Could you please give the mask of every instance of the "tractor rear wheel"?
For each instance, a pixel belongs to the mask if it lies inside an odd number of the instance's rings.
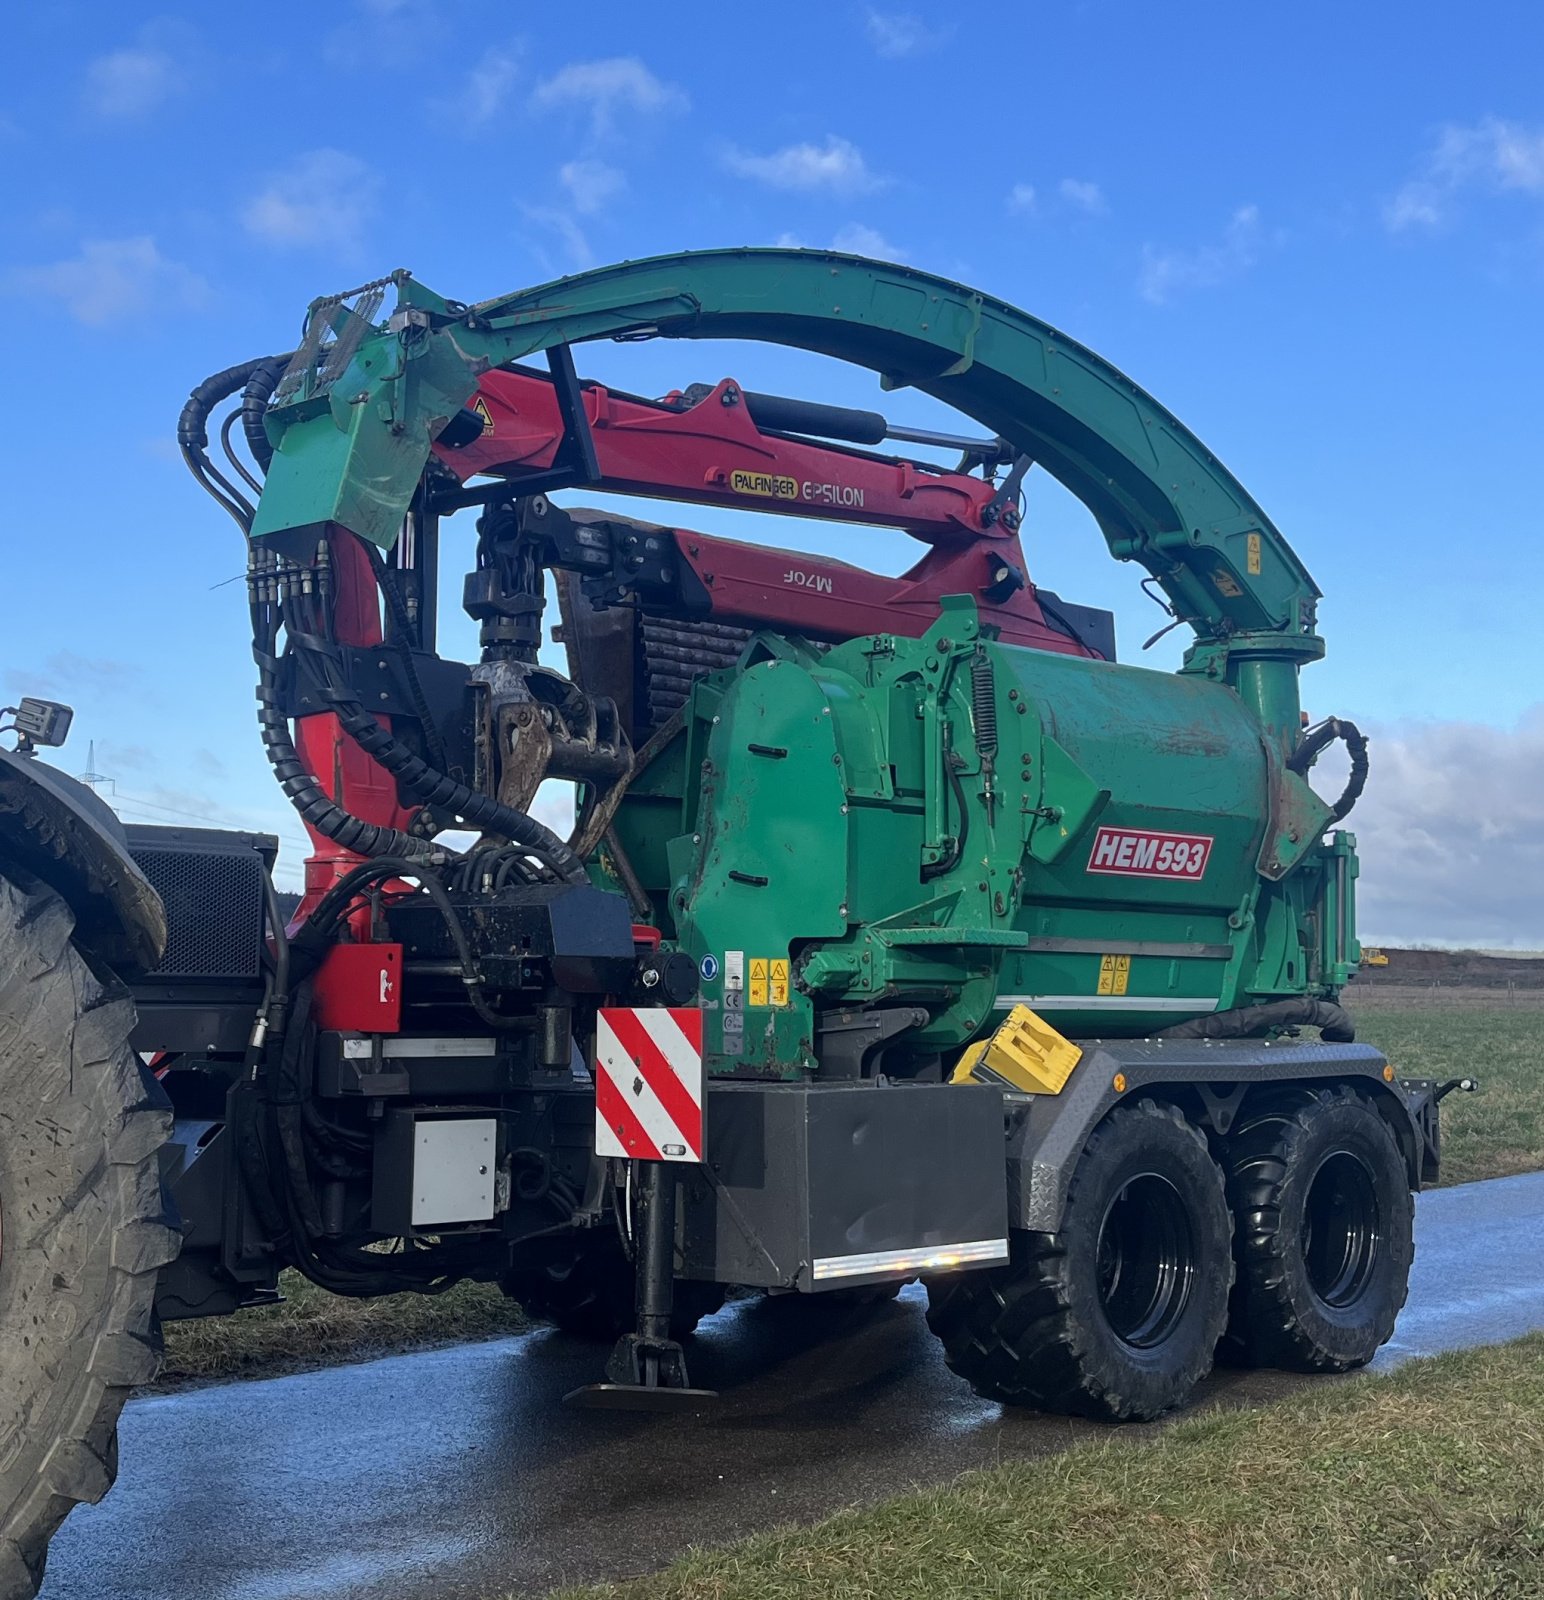
[[[159,1268],[175,1256],[181,1240],[166,1216],[157,1160],[172,1119],[165,1098],[128,1045],[135,1011],[122,987],[95,974],[72,943],[73,919],[63,900],[42,885],[0,879],[0,1600],[26,1600],[41,1582],[48,1541],[74,1504],[99,1500],[116,1476],[116,1421],[129,1389],[155,1375],[161,1346],[152,1308]]]
[[[1245,1113],[1229,1136],[1226,1158],[1229,1197],[1235,1217],[1237,1272],[1227,1332],[1218,1357],[1233,1364],[1311,1371],[1345,1371],[1367,1363],[1390,1336],[1406,1298],[1413,1253],[1413,1202],[1406,1165],[1388,1125],[1373,1106],[1350,1089],[1300,1090],[1266,1099]]]
[[[1072,1177],[1058,1233],[1015,1233],[1010,1263],[1004,1268],[953,1275],[929,1282],[929,1325],[942,1342],[948,1364],[984,1397],[1049,1412],[1078,1414],[1111,1421],[1148,1420],[1184,1402],[1210,1366],[1225,1321],[1232,1274],[1231,1227],[1221,1174],[1201,1133],[1172,1105],[1140,1100],[1112,1110],[1090,1137]]]

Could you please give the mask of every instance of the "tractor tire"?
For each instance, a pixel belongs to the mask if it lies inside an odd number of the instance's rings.
[[[1111,1421],[1149,1420],[1183,1403],[1210,1369],[1225,1324],[1232,1276],[1231,1226],[1222,1176],[1201,1133],[1172,1105],[1146,1100],[1116,1107],[1092,1133],[1074,1171],[1058,1233],[1014,1233],[1008,1266],[930,1280],[928,1320],[950,1367],[984,1397],[1008,1404]]]
[[[1407,1167],[1388,1125],[1373,1106],[1349,1088],[1299,1091],[1265,1100],[1230,1132],[1225,1159],[1229,1197],[1235,1220],[1236,1280],[1220,1359],[1231,1364],[1338,1373],[1366,1364],[1389,1338],[1406,1298],[1413,1253],[1413,1203]]]
[[[180,1248],[163,1199],[158,1153],[172,1126],[169,1103],[128,1045],[135,1009],[121,985],[96,975],[71,942],[74,921],[64,901],[42,885],[0,879],[0,1600],[27,1600],[41,1583],[49,1539],[76,1503],[99,1501],[116,1476],[116,1422],[129,1389],[154,1377],[161,1355],[153,1307],[158,1271]]]
[[[504,1292],[517,1301],[533,1319],[548,1323],[576,1338],[609,1343],[636,1327],[636,1275],[616,1236],[608,1233],[599,1239],[589,1240],[567,1261],[510,1273],[503,1281]],[[678,1340],[689,1336],[700,1320],[718,1310],[724,1302],[723,1286],[683,1280],[676,1280],[670,1333]]]

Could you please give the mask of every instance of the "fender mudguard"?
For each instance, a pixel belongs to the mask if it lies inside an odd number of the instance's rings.
[[[126,979],[154,968],[164,954],[167,936],[166,915],[160,898],[128,852],[123,824],[90,788],[37,758],[0,750],[0,874],[16,870],[44,881],[67,902],[76,920],[76,941],[86,953]]]
[[[1262,1087],[1288,1083],[1341,1082],[1356,1084],[1389,1124],[1404,1157],[1412,1190],[1436,1178],[1435,1086],[1423,1080],[1385,1080],[1386,1057],[1368,1045],[1287,1040],[1141,1040],[1084,1042],[1084,1055],[1060,1095],[1007,1095],[1008,1210],[1012,1227],[1054,1233],[1059,1226],[1072,1175],[1093,1128],[1117,1103],[1145,1092],[1181,1102],[1209,1135],[1224,1140],[1249,1094]]]

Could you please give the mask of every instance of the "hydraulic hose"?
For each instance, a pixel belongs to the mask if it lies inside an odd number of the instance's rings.
[[[291,632],[288,639],[292,648],[306,651],[318,666],[326,686],[320,693],[349,737],[396,779],[403,792],[424,805],[449,812],[486,832],[498,834],[545,860],[562,880],[576,884],[589,882],[584,864],[567,843],[532,817],[476,791],[429,766],[390,733],[365,709],[343,678],[336,652],[324,639]]]
[[[1305,775],[1321,753],[1336,740],[1344,740],[1351,762],[1351,769],[1345,789],[1333,806],[1331,820],[1338,822],[1349,813],[1364,790],[1369,774],[1368,740],[1352,721],[1330,717],[1305,734],[1287,762],[1288,769],[1301,776]]]
[[[250,370],[242,391],[240,413],[244,436],[251,454],[265,475],[272,461],[273,449],[268,439],[263,419],[269,399],[292,358],[292,353],[271,356],[249,364]]]
[[[241,526],[244,532],[249,532],[255,507],[213,464],[208,455],[208,419],[214,407],[234,394],[246,384],[257,370],[280,358],[269,356],[241,363],[207,378],[191,392],[179,418],[177,440],[185,462],[201,484]]]
[[[307,648],[323,662],[329,700],[346,734],[396,779],[404,791],[422,804],[448,810],[486,831],[499,834],[547,862],[562,880],[575,884],[589,881],[582,861],[561,838],[528,815],[473,790],[428,765],[385,730],[346,687],[329,642],[287,627],[292,647]],[[371,858],[390,855],[417,861],[443,860],[446,853],[425,839],[356,818],[335,804],[300,759],[278,701],[277,609],[269,602],[254,601],[254,658],[258,667],[259,730],[266,755],[283,791],[305,823],[337,844]],[[292,356],[285,354],[256,358],[210,376],[192,392],[179,419],[178,441],[190,470],[248,533],[255,508],[209,461],[207,423],[214,407],[240,390],[244,434],[255,461],[265,472],[273,457],[262,422],[267,402]],[[402,606],[388,575],[376,569],[389,605]],[[426,718],[426,730],[431,739],[435,732]]]
[[[496,1030],[525,1025],[523,1020],[502,1015],[487,1004],[477,972],[475,956],[460,916],[443,883],[418,860],[382,858],[356,865],[329,888],[318,903],[296,942],[310,960],[316,960],[329,946],[334,930],[347,914],[350,903],[369,885],[400,876],[415,878],[444,921],[453,944],[469,1004],[483,1022]]]
[[[369,823],[346,812],[331,799],[299,757],[277,695],[278,660],[254,640],[254,657],[260,670],[257,691],[259,731],[264,750],[283,792],[304,823],[344,848],[368,857],[391,856],[408,858],[420,863],[443,859],[447,853],[432,842],[389,827]]]
[[[1160,1039],[1236,1039],[1258,1037],[1273,1029],[1294,1026],[1317,1026],[1328,1043],[1354,1043],[1355,1027],[1352,1017],[1340,1005],[1307,997],[1291,999],[1237,1008],[1192,1019],[1158,1031],[1151,1036]]]

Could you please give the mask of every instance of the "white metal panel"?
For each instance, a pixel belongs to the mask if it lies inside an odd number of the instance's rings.
[[[450,1118],[417,1121],[414,1130],[413,1196],[411,1216],[414,1228],[447,1223],[491,1220],[495,1213],[497,1122],[491,1118]]]

